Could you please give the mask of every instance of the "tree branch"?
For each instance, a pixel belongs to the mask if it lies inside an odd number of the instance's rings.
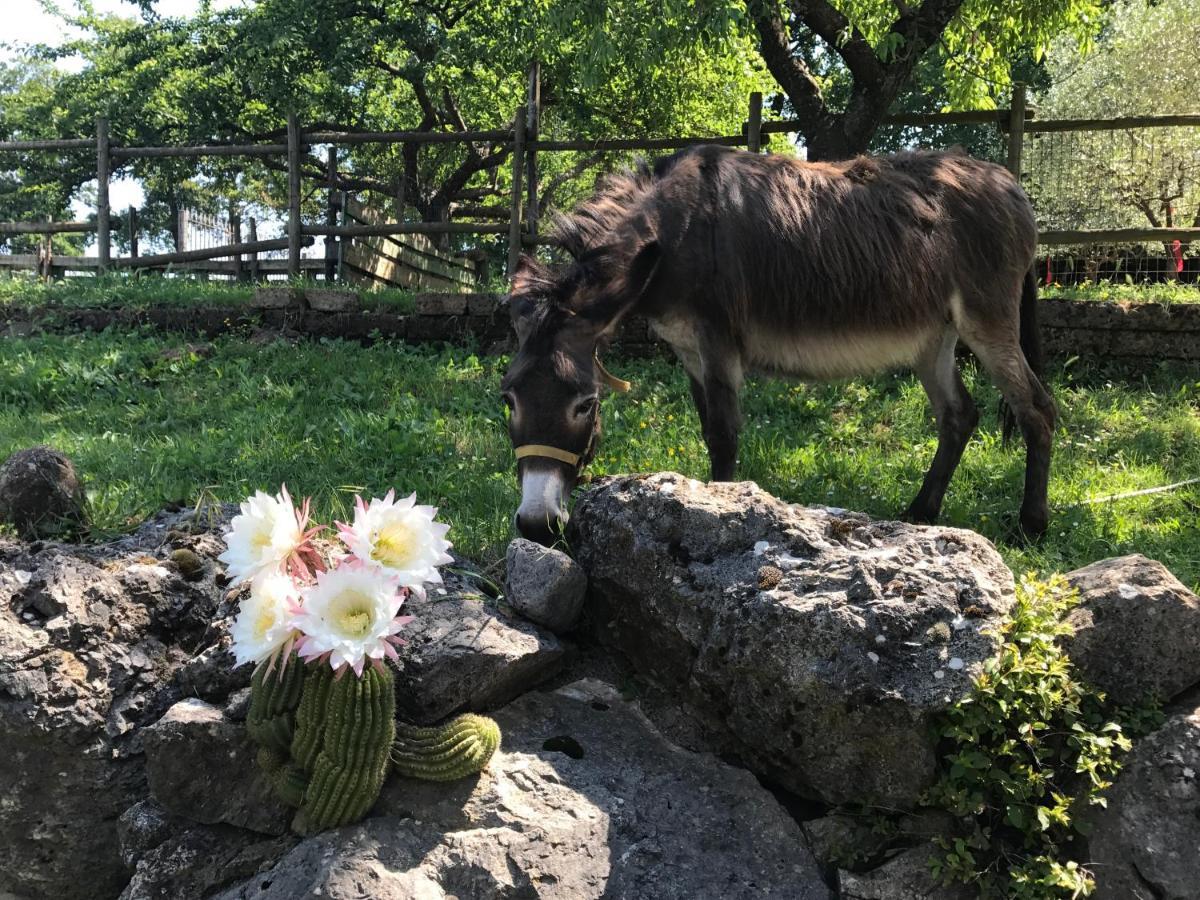
[[[819,85],[805,65],[793,54],[787,30],[774,0],[745,0],[747,11],[757,30],[760,41],[760,52],[769,70],[787,95],[796,114],[808,129],[804,132],[806,139],[811,139],[811,133],[827,121],[829,116]]]
[[[859,30],[853,26],[842,13],[825,0],[789,0],[789,7],[796,18],[804,23],[843,59],[856,81],[863,80],[880,81],[883,76],[882,65],[874,50]]]

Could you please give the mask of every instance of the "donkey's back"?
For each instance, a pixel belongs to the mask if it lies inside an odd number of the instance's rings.
[[[740,344],[748,366],[800,376],[842,376],[911,363],[931,340],[964,309],[986,320],[1015,320],[1021,280],[1033,261],[1037,231],[1029,200],[1005,168],[954,153],[916,152],[830,164],[703,147],[684,151],[659,163],[641,209],[663,248],[661,289],[648,297],[645,312],[660,322],[662,336],[689,344],[687,321],[697,315],[725,323]]]

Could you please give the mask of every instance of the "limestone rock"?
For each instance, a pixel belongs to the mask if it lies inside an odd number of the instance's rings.
[[[523,538],[517,538],[510,543],[507,552],[507,601],[523,616],[555,633],[565,632],[574,627],[582,610],[587,587],[587,579],[578,563],[559,550],[545,547]]]
[[[416,619],[401,634],[408,643],[401,648],[397,674],[397,714],[401,719],[418,724],[431,724],[459,711],[493,709],[556,673],[565,652],[555,636],[509,613],[481,590],[482,578],[470,572],[465,562],[457,559],[452,571],[444,571],[444,585],[428,587],[426,597],[407,600],[403,611]]]
[[[1065,648],[1084,680],[1105,691],[1112,702],[1134,705],[1152,698],[1166,702],[1200,680],[1200,599],[1180,583],[1163,565],[1138,554],[1097,562],[1068,574],[1069,582],[1080,591],[1081,601],[1066,617],[1075,630],[1075,636],[1065,639]]]
[[[839,873],[840,900],[974,900],[977,894],[965,885],[942,886],[932,877],[929,862],[935,851],[932,845],[905,850],[881,866],[866,873],[858,874],[843,871]]]
[[[375,810],[376,818],[304,840],[274,866],[220,896],[245,900],[315,896],[338,900],[368,895],[377,900],[530,898],[621,898],[625,900],[676,900],[762,898],[814,900],[831,896],[803,842],[799,827],[752,775],[709,756],[689,753],[667,742],[607,685],[582,681],[550,694],[528,694],[494,714],[505,734],[502,748],[482,775],[446,785],[391,778]]]
[[[930,726],[936,714],[970,690],[970,678],[994,652],[999,640],[985,629],[999,622],[1014,600],[1013,577],[991,544],[971,531],[874,521],[846,511],[786,505],[750,483],[707,485],[670,473],[602,480],[579,500],[572,518],[572,545],[589,578],[589,616],[601,641],[623,653],[642,675],[673,692],[718,744],[761,775],[796,792],[831,804],[861,802],[904,808],[934,781],[937,753]],[[759,573],[765,564],[781,570],[781,580],[767,591],[759,588]]]
[[[86,523],[86,499],[83,487],[69,458],[57,450],[44,446],[36,446],[12,454],[0,467],[0,523],[12,525],[21,536],[32,539],[72,533]]]
[[[291,819],[292,812],[276,798],[266,778],[256,763],[257,749],[247,735],[243,724],[232,721],[219,709],[196,698],[175,703],[160,720],[143,732],[147,775],[151,797],[167,811],[191,821],[206,824],[227,824],[271,835],[284,834]]]
[[[0,890],[31,897],[84,898],[115,896],[128,876],[118,845],[117,817],[147,794],[140,731],[185,695],[175,676],[197,652],[202,654],[229,610],[210,572],[190,583],[163,564],[172,547],[166,536],[184,526],[191,513],[174,513],[109,545],[27,544],[0,538],[0,759],[4,760],[3,814],[0,818]],[[190,546],[205,556],[203,541],[186,539]]]
[[[1093,812],[1089,848],[1089,867],[1096,879],[1095,900],[1191,900],[1196,897],[1200,880],[1200,707],[1170,717],[1160,729],[1135,744],[1112,788],[1107,793],[1107,807]]]

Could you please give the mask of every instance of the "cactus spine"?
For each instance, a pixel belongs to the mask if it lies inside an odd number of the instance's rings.
[[[331,692],[335,683],[335,673],[326,663],[306,667],[303,692],[296,715],[295,731],[290,747],[291,758],[303,771],[312,772],[321,749],[321,742],[325,729]]]
[[[433,781],[452,781],[480,772],[487,764],[500,744],[501,735],[498,723],[487,717],[471,714],[464,714],[441,726],[425,727],[401,724],[397,726],[397,737],[392,748],[391,759],[397,772],[407,777]]]
[[[250,707],[247,716],[247,730],[254,741],[262,747],[287,754],[291,745],[295,711],[300,702],[304,679],[304,667],[296,660],[285,660],[268,672],[269,663],[265,662],[258,665],[252,675]]]
[[[390,751],[395,735],[395,689],[392,671],[368,668],[360,678],[347,675],[332,682],[329,689],[323,733],[320,739],[320,749],[310,771],[311,775],[293,828],[304,833],[312,833],[358,820],[368,812],[377,799],[387,772]],[[293,748],[293,757],[302,768],[304,763]],[[297,742],[303,735],[298,723]]]

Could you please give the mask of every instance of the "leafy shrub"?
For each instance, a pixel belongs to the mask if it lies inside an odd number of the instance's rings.
[[[1072,858],[1072,843],[1081,832],[1080,815],[1089,804],[1104,804],[1102,793],[1120,768],[1119,758],[1131,745],[1119,713],[1105,708],[1103,695],[1078,682],[1058,639],[1071,631],[1061,619],[1079,598],[1060,575],[1040,582],[1027,575],[1020,584],[1012,617],[1001,629],[1004,644],[976,679],[972,694],[945,712],[939,733],[953,749],[945,755],[945,772],[925,801],[960,818],[961,835],[936,839],[941,852],[933,863],[935,874],[947,882],[976,884],[982,897],[1035,898],[1088,896],[1094,886],[1091,875]],[[1152,717],[1143,713],[1138,724],[1149,727]]]

